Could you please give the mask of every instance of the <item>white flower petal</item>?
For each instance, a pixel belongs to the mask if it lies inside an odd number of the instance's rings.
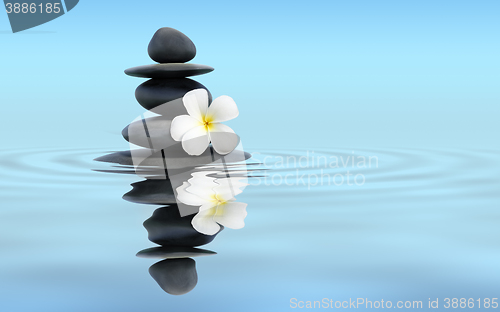
[[[213,188],[218,198],[221,198],[226,201],[233,199],[237,195],[243,192],[243,189],[249,184],[244,182],[248,180],[244,177],[232,177],[230,178],[220,178],[215,181],[218,185],[214,188]]]
[[[246,208],[247,204],[243,203],[235,202],[230,202],[218,206],[213,220],[222,225],[229,228],[234,229],[239,229],[245,226],[244,220],[247,215]]]
[[[170,131],[172,138],[176,141],[181,141],[183,136],[189,131],[194,128],[202,125],[202,123],[196,119],[188,115],[182,115],[175,117],[172,121]]]
[[[199,211],[192,220],[192,225],[195,230],[206,235],[214,235],[220,230],[220,226],[212,219],[216,211],[216,207],[212,207],[214,208]]]
[[[217,186],[218,186],[215,182],[215,178],[209,177],[203,176],[205,177],[193,176],[194,177],[188,180],[191,188],[202,189],[207,190],[203,192],[215,194],[214,193],[213,188]]]
[[[208,134],[204,126],[199,126],[192,129],[185,134],[182,138],[182,148],[190,155],[200,156],[206,149],[209,145],[210,141]]]
[[[201,206],[200,205],[199,211],[202,211],[214,208],[216,208],[217,204],[216,202],[209,202],[211,203],[207,203]],[[215,210],[213,212],[215,215]]]
[[[191,177],[188,181],[191,186],[202,185],[200,186],[207,187],[213,189],[213,187],[217,186],[219,184],[215,183],[216,178],[209,175],[213,175],[218,173],[218,171],[214,171],[212,170],[210,171],[200,171],[191,173],[192,179]]]
[[[188,192],[187,189],[189,187],[189,183],[185,182],[180,186],[176,189],[177,193],[177,200],[187,205],[196,206],[202,206],[202,205],[206,204],[206,200],[195,194]]]
[[[231,152],[236,148],[239,143],[239,138],[231,128],[223,124],[219,123],[212,123],[210,129],[210,139],[212,143],[214,149],[218,154],[223,155],[229,154]]]
[[[206,115],[208,107],[208,92],[204,89],[196,89],[186,93],[183,98],[183,103],[189,115],[194,118],[203,123],[204,118]]]
[[[190,186],[187,188],[187,192],[188,192],[195,195],[204,200],[203,204],[207,203],[212,202],[215,200],[215,195],[216,195],[215,191],[211,188],[208,188],[204,187],[197,185],[199,186]]]
[[[217,98],[213,101],[208,109],[207,113],[207,117],[213,122],[222,122],[230,120],[236,118],[239,114],[239,112],[236,104],[232,98],[224,95]]]

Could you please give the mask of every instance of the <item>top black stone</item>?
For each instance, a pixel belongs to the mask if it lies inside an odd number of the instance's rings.
[[[195,57],[196,53],[196,48],[193,42],[183,33],[175,29],[167,27],[157,30],[150,42],[148,48],[148,53],[151,58],[158,63],[184,63],[189,61]]]

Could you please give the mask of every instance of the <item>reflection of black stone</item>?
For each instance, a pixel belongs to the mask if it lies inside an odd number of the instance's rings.
[[[160,208],[154,211],[153,216],[144,222],[144,226],[148,232],[148,237],[150,241],[163,246],[200,246],[210,243],[218,233],[214,235],[207,235],[200,233],[194,229],[191,223],[194,215],[192,215],[181,217],[177,205],[172,205],[172,206]],[[221,229],[219,232],[224,228],[221,225]]]
[[[148,54],[153,60],[159,63],[182,63],[187,62],[194,58],[196,54],[196,48],[193,42],[183,33],[175,29],[167,27],[164,27],[157,30],[150,41],[148,48]]]
[[[216,153],[211,153],[209,148],[202,155],[195,157],[187,155],[183,150],[180,142],[176,143],[163,151],[166,156],[164,158],[161,151],[156,152],[149,149],[139,149],[132,151],[122,151],[112,153],[96,158],[95,161],[111,163],[127,166],[135,166],[133,167],[120,167],[114,170],[95,170],[103,172],[131,174],[135,173],[142,177],[150,179],[164,179],[165,176],[178,174],[183,172],[187,172],[193,168],[209,164],[222,164],[222,158],[226,164],[236,163],[251,158],[251,154],[239,150],[235,150],[228,155],[222,156]],[[129,139],[129,128],[128,127],[123,130],[124,137]],[[165,169],[166,161],[168,164],[168,175]],[[153,120],[159,117],[144,119],[147,120]],[[154,138],[160,136],[150,133]],[[132,124],[139,124],[139,121]],[[136,143],[140,143],[138,139]]]
[[[157,247],[145,249],[138,252],[136,256],[143,258],[169,259],[182,258],[194,257],[209,256],[217,254],[212,251],[198,248],[182,246],[163,246],[161,247]]]
[[[155,78],[159,79],[174,78],[182,78],[191,76],[200,75],[211,72],[215,69],[206,65],[193,64],[173,63],[163,64],[144,65],[131,68],[125,70],[125,74],[136,77],[147,78]]]
[[[181,259],[169,259],[161,261],[151,266],[149,270],[150,274],[164,291],[173,295],[182,295],[191,291],[197,284],[198,278],[196,270],[196,264],[194,260],[190,258],[185,258]]]
[[[151,79],[138,86],[135,93],[136,98],[140,105],[149,110],[151,110],[160,105],[183,97],[188,92],[193,90],[202,88],[207,90],[209,97],[209,102],[212,102],[212,96],[206,87],[196,81],[186,78],[179,78],[177,79]]]
[[[155,152],[149,149],[137,149],[132,152],[131,150],[114,152],[94,159],[96,161],[117,164],[124,166],[133,166],[137,169],[141,171],[149,171],[159,173],[157,172],[161,170],[164,174],[165,168],[164,162],[161,151],[155,153]],[[121,169],[132,169],[127,167]]]
[[[177,203],[175,197],[170,180],[166,179],[158,179],[156,180],[146,180],[139,182],[137,182],[130,185],[134,188],[123,196],[123,199],[134,203],[151,204],[164,205]]]
[[[93,160],[95,161],[113,163],[123,165],[132,166],[133,164],[132,158],[130,149],[126,151],[121,151],[115,152],[98,157]]]

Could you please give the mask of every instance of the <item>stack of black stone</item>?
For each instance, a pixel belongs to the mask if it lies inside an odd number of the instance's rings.
[[[211,95],[207,88],[201,84],[187,77],[208,73],[214,70],[211,66],[186,63],[194,58],[196,54],[196,48],[192,41],[184,34],[174,29],[165,27],[160,29],[155,33],[148,46],[148,53],[151,58],[160,64],[147,65],[135,67],[125,70],[126,74],[131,76],[145,78],[152,78],[139,86],[136,90],[135,96],[138,102],[145,108],[149,110],[153,110],[157,107],[165,103],[181,98],[189,91],[202,88],[207,90],[211,102]]]
[[[135,170],[99,170],[102,171],[120,173],[134,173],[146,178],[145,180],[132,184],[133,189],[124,195],[124,199],[135,203],[159,205],[168,205],[155,210],[151,218],[143,223],[148,233],[149,240],[161,246],[143,250],[137,254],[141,257],[166,259],[151,266],[149,272],[163,290],[171,294],[180,295],[190,291],[197,285],[197,276],[195,262],[192,257],[211,255],[216,253],[194,247],[210,243],[218,233],[210,236],[197,232],[191,224],[194,214],[181,217],[173,190],[177,187],[170,182],[165,165],[165,153],[148,145],[155,135],[153,127],[157,127],[157,139],[167,140],[172,138],[162,137],[164,128],[168,128],[173,117],[160,112],[163,116],[149,118],[150,130],[146,130],[147,138],[141,139],[133,135],[134,129],[142,129],[142,123],[146,124],[145,119],[136,121],[125,128],[122,133],[126,140],[143,147],[147,155],[139,166],[131,151],[116,152],[96,159],[100,161],[118,164]],[[186,35],[172,28],[161,28],[155,33],[148,46],[148,55],[159,64],[140,66],[124,70],[127,75],[143,78],[151,78],[136,89],[135,95],[138,102],[149,111],[157,113],[158,108],[180,100],[189,91],[202,88],[207,90],[210,103],[212,99],[210,92],[201,84],[187,77],[208,73],[214,70],[209,66],[186,63],[196,56],[196,47]],[[249,158],[249,154],[245,153],[244,158]],[[147,154],[150,149],[151,155]]]
[[[214,70],[211,66],[186,63],[194,58],[196,54],[196,48],[193,42],[183,33],[172,28],[165,27],[156,31],[148,46],[148,53],[151,58],[160,64],[147,65],[135,67],[125,70],[126,74],[131,76],[151,79],[141,84],[136,90],[135,95],[138,102],[147,110],[155,112],[158,108],[180,100],[189,91],[202,88],[207,90],[211,103],[211,94],[205,86],[187,77],[208,73]],[[171,183],[166,172],[166,179],[148,179],[132,184],[133,190],[124,195],[124,199],[132,202],[159,205],[169,205],[169,207],[157,209],[151,218],[144,223],[151,241],[163,246],[198,246],[206,244],[213,240],[215,236],[208,236],[197,232],[191,225],[191,220],[195,215],[181,217],[176,205],[176,201]],[[134,144],[142,144],[133,140],[135,136],[131,135],[131,127],[127,126],[122,132],[125,139]],[[162,116],[160,120],[168,122],[176,116]],[[157,123],[159,128],[168,128],[168,125]],[[153,129],[149,129],[148,137],[154,136]],[[157,156],[161,159],[160,153],[156,152],[153,157]],[[161,131],[155,131],[161,135],[166,133]],[[147,125],[155,125],[154,121]]]

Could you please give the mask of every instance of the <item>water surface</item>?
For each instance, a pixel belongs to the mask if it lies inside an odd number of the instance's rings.
[[[247,148],[255,156],[248,162],[265,163],[256,167],[268,169],[263,177],[254,179],[237,200],[248,204],[245,228],[238,230],[225,229],[213,242],[202,247],[218,254],[195,259],[198,273],[198,284],[194,290],[184,296],[173,296],[164,292],[149,275],[148,268],[158,260],[135,257],[136,252],[156,245],[149,242],[142,224],[158,206],[133,204],[120,198],[131,189],[130,184],[139,180],[137,176],[95,172],[90,169],[109,169],[110,165],[91,161],[109,151],[101,149],[77,149],[31,149],[1,150],[0,155],[1,236],[2,262],[0,281],[2,311],[220,311],[285,311],[290,309],[290,299],[307,300],[366,298],[370,300],[422,300],[426,309],[428,299],[500,297],[500,242],[500,205],[500,151],[472,149],[369,149],[354,148],[305,150],[270,150]],[[346,176],[347,172],[358,178],[357,183],[340,183],[340,176]],[[372,165],[357,165],[363,157],[372,159]],[[338,167],[331,163],[336,158],[340,161]],[[338,174],[335,183],[327,179]],[[291,160],[301,158],[303,163],[295,163]]]

